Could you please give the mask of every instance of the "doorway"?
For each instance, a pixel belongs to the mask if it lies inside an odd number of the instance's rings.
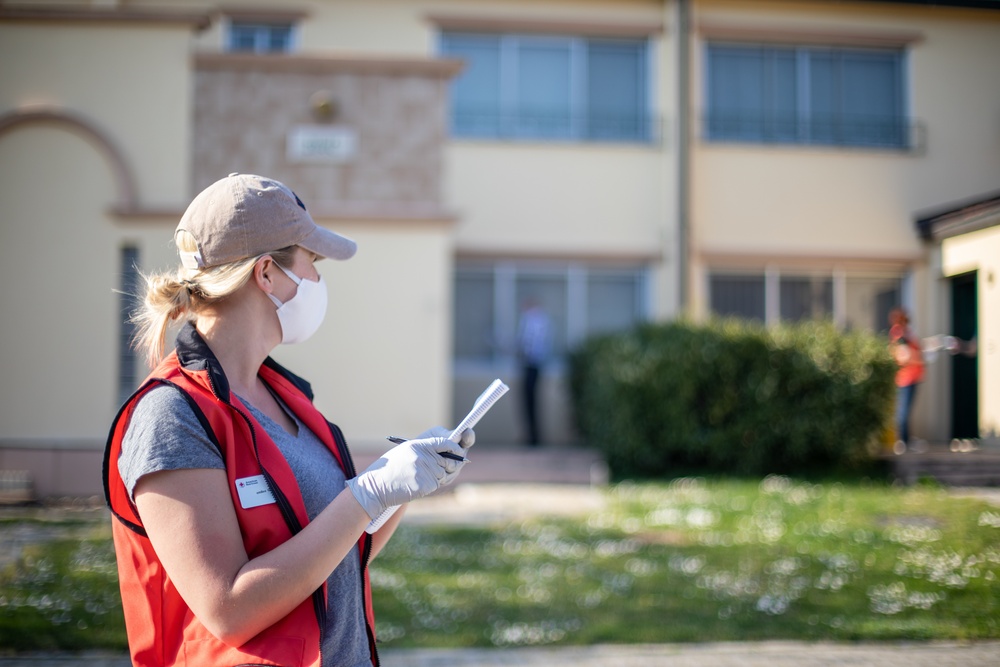
[[[979,438],[978,389],[978,360],[976,356],[971,357],[959,354],[952,357],[952,386],[951,409],[952,415],[951,438]],[[968,341],[977,337],[978,323],[977,272],[972,272],[951,278],[951,334],[962,340]]]

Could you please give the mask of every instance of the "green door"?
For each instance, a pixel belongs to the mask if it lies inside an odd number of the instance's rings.
[[[952,438],[979,438],[978,393],[978,360],[976,356],[969,357],[959,354],[952,357]],[[952,310],[951,334],[963,340],[971,340],[977,336],[977,273],[973,272],[954,277],[951,282]]]

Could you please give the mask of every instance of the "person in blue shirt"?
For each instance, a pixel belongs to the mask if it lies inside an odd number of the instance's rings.
[[[539,446],[542,441],[539,420],[539,404],[538,385],[542,369],[550,354],[551,336],[551,325],[549,317],[536,298],[531,297],[525,300],[517,331],[517,351],[522,371],[523,393],[523,409],[526,443],[530,446]]]

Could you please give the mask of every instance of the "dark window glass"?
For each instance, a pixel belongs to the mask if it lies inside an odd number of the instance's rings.
[[[831,318],[833,311],[833,287],[831,278],[819,277],[788,277],[782,276],[780,282],[780,310],[782,319],[792,321],[824,319]]]
[[[139,291],[141,287],[141,280],[138,268],[139,260],[139,250],[131,245],[121,248],[120,255],[121,278],[119,288],[119,304],[120,316],[118,350],[119,364],[118,386],[119,402],[123,403],[137,387],[139,381],[136,355],[131,345],[137,328],[131,321],[131,316],[139,304]]]
[[[262,53],[285,53],[291,51],[292,25],[287,23],[267,24],[237,21],[233,21],[230,25],[227,43],[230,51]]]
[[[648,314],[644,294],[646,270],[642,268],[589,267],[582,265],[553,264],[541,267],[500,263],[493,265],[460,267],[455,274],[454,345],[456,361],[491,362],[512,358],[515,335],[522,307],[529,298],[537,301],[550,317],[552,354],[558,359],[588,336],[596,334],[623,330],[645,319]]]
[[[764,321],[766,316],[765,303],[765,279],[763,275],[741,275],[715,274],[710,277],[710,300],[712,312],[717,315],[743,318]]]

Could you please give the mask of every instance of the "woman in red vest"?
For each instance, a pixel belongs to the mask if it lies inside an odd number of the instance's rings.
[[[890,328],[889,336],[892,353],[899,367],[896,374],[897,395],[896,410],[896,432],[897,440],[893,448],[896,453],[904,453],[910,443],[909,423],[918,384],[924,380],[924,365],[921,342],[913,333],[909,325],[909,318],[904,308],[894,308],[889,315]]]
[[[464,464],[464,450],[475,440],[471,430],[455,445],[439,427],[394,448],[358,475],[342,433],[313,406],[310,384],[277,364],[269,355],[275,346],[303,341],[318,329],[326,309],[326,286],[313,263],[322,258],[347,260],[356,252],[355,242],[316,225],[300,199],[282,183],[258,176],[234,174],[210,186],[193,200],[174,233],[182,265],[175,273],[148,276],[144,307],[137,315],[139,342],[155,370],[117,414],[105,457],[105,491],[114,516],[113,529],[130,651],[135,665],[269,665],[347,667],[378,664],[367,564],[393,534],[401,513],[397,513],[370,536],[365,529],[387,509],[431,493],[454,479]],[[166,328],[174,320],[184,321],[173,352],[163,357]]]

